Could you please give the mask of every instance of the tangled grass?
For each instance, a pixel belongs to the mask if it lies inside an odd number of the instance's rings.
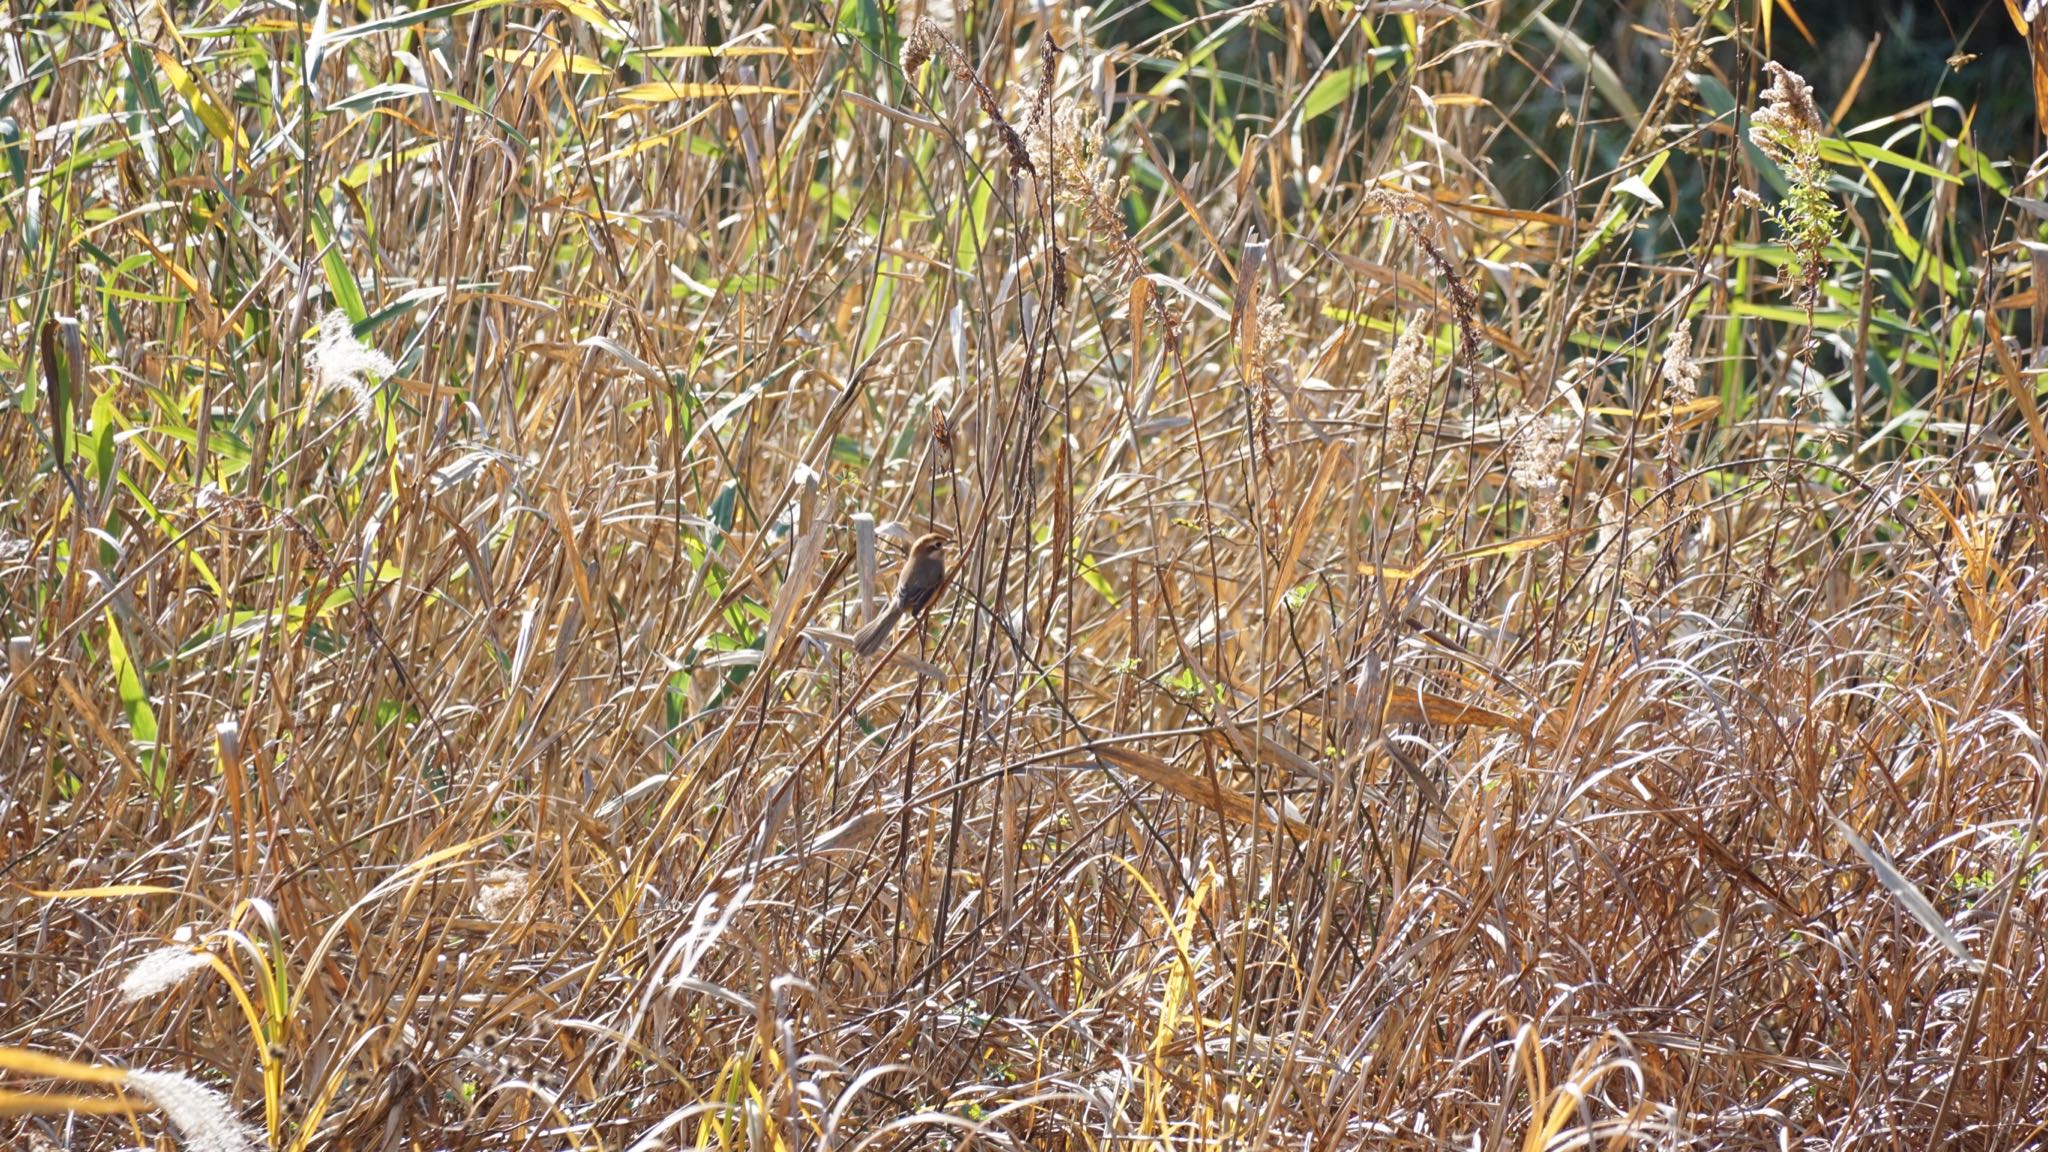
[[[0,862],[0,1133],[29,1147],[376,1149],[2038,1147],[2048,1122],[2042,539],[2048,446],[2036,400],[2044,304],[2034,172],[1976,149],[1958,105],[1844,122],[1721,4],[1638,3],[1610,40],[1498,3],[1269,4],[1176,16],[1055,8],[966,11],[482,2],[418,7],[16,7],[0,161],[8,406],[0,414]],[[935,524],[954,533],[953,584],[925,627],[877,662],[845,647],[909,538]],[[1495,158],[1549,166],[1550,192],[1526,197],[1489,177]],[[1807,94],[1798,121],[1747,114],[1770,85]]]

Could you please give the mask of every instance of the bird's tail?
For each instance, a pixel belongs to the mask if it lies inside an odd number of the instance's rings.
[[[889,608],[864,627],[856,634],[853,644],[854,650],[861,656],[871,656],[880,649],[901,617],[903,609],[899,604],[892,604]]]

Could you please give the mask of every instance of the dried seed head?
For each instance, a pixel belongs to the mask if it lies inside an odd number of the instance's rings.
[[[371,345],[356,338],[348,315],[339,308],[325,313],[320,322],[320,333],[314,348],[307,354],[307,365],[313,376],[316,394],[337,390],[347,392],[355,401],[359,416],[366,418],[371,414],[375,392],[371,380],[380,382],[396,372],[396,363]]]
[[[1559,487],[1557,472],[1564,459],[1574,426],[1566,417],[1530,410],[1519,415],[1509,446],[1509,469],[1511,478],[1518,486],[1544,493],[1552,492]]]
[[[245,1152],[255,1147],[255,1142],[236,1117],[224,1096],[194,1079],[181,1074],[136,1069],[125,1073],[124,1085],[147,1097],[163,1111],[177,1131],[185,1147],[193,1152]]]
[[[1673,401],[1688,396],[1696,398],[1704,395],[1702,382],[1703,376],[1700,364],[1693,358],[1689,326],[1681,322],[1671,334],[1661,362],[1660,377],[1671,392]]]
[[[188,947],[174,945],[154,950],[140,958],[130,969],[119,986],[119,994],[123,1003],[131,1004],[169,991],[182,984],[193,975],[209,967],[207,953]]]
[[[476,901],[476,912],[482,919],[504,922],[522,911],[529,904],[530,882],[528,874],[520,869],[505,868],[492,871],[483,877]]]
[[[1260,296],[1251,325],[1255,330],[1248,367],[1249,377],[1246,382],[1249,389],[1256,449],[1262,457],[1271,457],[1279,388],[1292,386],[1292,367],[1283,355],[1287,344],[1284,304],[1277,296]]]
[[[903,45],[901,56],[901,65],[905,73],[914,73],[935,56],[948,42],[934,21],[928,18],[920,18],[913,25]]]
[[[964,51],[929,18],[917,20],[904,45],[901,62],[906,73],[913,72],[935,57],[942,55],[956,81],[971,90],[1006,152],[1011,173],[1028,172],[1037,175],[1024,138],[1002,113],[996,95],[980,77]]]
[[[1828,265],[1826,250],[1834,240],[1840,210],[1826,187],[1827,167],[1820,150],[1827,125],[1814,103],[1811,89],[1804,79],[1773,61],[1765,64],[1773,83],[1764,93],[1763,104],[1752,116],[1749,137],[1756,147],[1782,167],[1788,187],[1782,202],[1765,211],[1779,227],[1792,254],[1790,286],[1809,309],[1814,308]]]
[[[1763,104],[1752,116],[1750,134],[1752,142],[1767,155],[1782,164],[1793,163],[1816,147],[1826,124],[1815,104],[1811,87],[1805,79],[1774,61],[1767,61],[1765,67],[1773,82],[1763,95]]]
[[[1098,112],[1086,102],[1056,100],[1042,117],[1035,112],[1024,139],[1034,168],[1054,205],[1075,209],[1088,236],[1109,251],[1119,274],[1116,288],[1123,289],[1142,267],[1142,258],[1127,236],[1121,205],[1126,190],[1125,181],[1116,175],[1116,164],[1106,153],[1105,133]]]
[[[1417,317],[1404,328],[1387,358],[1383,376],[1382,394],[1387,405],[1391,424],[1405,425],[1425,403],[1431,388],[1433,372],[1429,351],[1425,343],[1423,322]]]

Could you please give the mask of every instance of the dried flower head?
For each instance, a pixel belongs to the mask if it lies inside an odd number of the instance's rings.
[[[1689,326],[1681,322],[1672,332],[1663,355],[1660,368],[1661,379],[1672,394],[1671,399],[1675,401],[1683,397],[1697,398],[1704,395],[1702,368],[1693,356]]]
[[[1819,286],[1827,270],[1825,250],[1834,241],[1840,210],[1825,187],[1826,167],[1820,148],[1828,125],[1814,103],[1811,87],[1802,77],[1773,61],[1765,63],[1773,82],[1763,95],[1763,105],[1752,115],[1749,136],[1756,148],[1783,168],[1789,189],[1782,203],[1766,211],[1780,227],[1792,256],[1792,284],[1809,311],[1817,304]]]
[[[347,392],[355,401],[359,415],[366,418],[371,414],[375,391],[372,381],[381,382],[395,373],[397,364],[379,350],[355,337],[350,318],[340,308],[328,312],[321,318],[319,338],[306,358],[317,395],[336,390]]]
[[[906,73],[915,73],[949,43],[934,21],[928,18],[921,18],[915,21],[903,44],[901,55],[901,66]]]
[[[1765,67],[1773,82],[1763,94],[1763,104],[1752,116],[1750,134],[1752,142],[1767,155],[1781,164],[1795,163],[1803,153],[1816,147],[1826,124],[1814,102],[1811,86],[1803,77],[1774,61],[1767,61]]]
[[[530,879],[527,871],[511,868],[495,869],[483,877],[476,900],[476,911],[481,918],[493,921],[506,921],[521,913],[530,906]]]
[[[1127,181],[1118,175],[1116,161],[1107,153],[1105,134],[1098,111],[1084,101],[1054,100],[1045,116],[1034,115],[1025,140],[1034,167],[1053,206],[1073,209],[1088,237],[1108,251],[1115,274],[1115,290],[1122,293],[1143,269],[1143,256],[1129,237],[1121,205],[1127,193]]]
[[[1076,101],[1063,100],[1054,104],[1044,116],[1035,115],[1027,127],[1026,140],[1034,165],[1046,180],[1048,190],[1059,203],[1081,207],[1089,190],[1087,175],[1103,152],[1104,132],[1093,106]]]
[[[1509,444],[1509,470],[1512,481],[1522,487],[1545,493],[1554,492],[1559,486],[1557,471],[1564,460],[1574,427],[1571,421],[1559,414],[1524,411],[1516,420]]]
[[[194,1152],[244,1152],[255,1147],[255,1141],[237,1119],[224,1096],[183,1074],[136,1069],[124,1075],[124,1085],[147,1097],[165,1113],[186,1147]]]
[[[1259,298],[1253,323],[1256,330],[1255,352],[1251,359],[1249,385],[1257,447],[1262,456],[1270,456],[1279,388],[1291,385],[1293,368],[1283,355],[1288,342],[1285,327],[1285,306],[1277,296],[1265,295]]]
[[[154,950],[140,958],[130,969],[119,986],[121,1002],[131,1004],[169,991],[182,984],[193,975],[208,968],[210,963],[206,952],[188,947],[175,945]]]
[[[1589,575],[1595,587],[1604,587],[1618,580],[1622,596],[1633,599],[1655,592],[1665,552],[1658,542],[1679,526],[1674,522],[1672,501],[1668,498],[1655,498],[1640,502],[1623,493],[1611,493],[1603,503],[1597,533],[1593,567]]]
[[[1445,289],[1461,337],[1456,355],[1470,365],[1478,355],[1480,333],[1478,311],[1480,301],[1476,291],[1451,263],[1442,246],[1419,222],[1429,219],[1416,198],[1389,188],[1381,187],[1369,190],[1362,200],[1369,210],[1394,215],[1409,236],[1420,248]]]
[[[1423,323],[1418,317],[1404,328],[1387,357],[1381,392],[1387,406],[1390,424],[1405,428],[1426,401],[1432,385],[1433,369],[1425,340]]]

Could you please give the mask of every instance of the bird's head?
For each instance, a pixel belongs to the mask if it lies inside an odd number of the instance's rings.
[[[934,532],[925,535],[916,540],[911,549],[911,557],[915,559],[929,556],[942,557],[950,541],[946,534]]]

